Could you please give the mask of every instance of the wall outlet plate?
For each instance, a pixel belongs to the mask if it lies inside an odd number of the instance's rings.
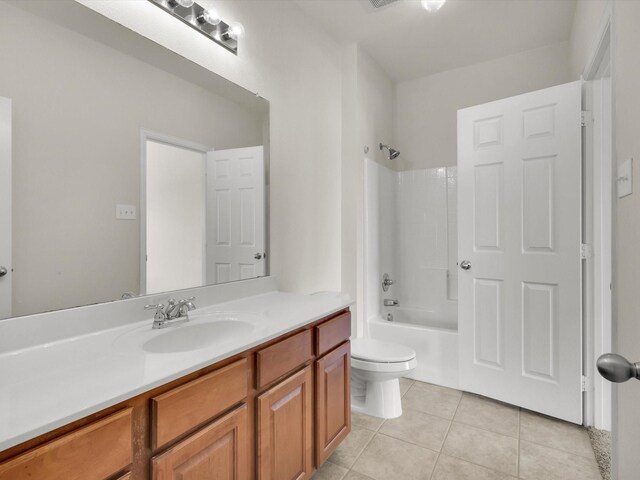
[[[129,220],[136,220],[136,205],[131,205],[117,204],[116,207],[116,219]]]
[[[618,166],[617,176],[616,180],[617,188],[617,192],[618,198],[622,198],[629,195],[633,193],[633,166],[632,168],[633,159],[629,158],[621,162]]]

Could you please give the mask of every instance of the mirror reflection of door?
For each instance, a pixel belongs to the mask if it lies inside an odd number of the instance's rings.
[[[252,278],[265,275],[265,227],[264,210],[264,150],[262,146],[213,151],[207,154],[207,279],[210,283],[221,283]]]
[[[180,289],[205,284],[204,260],[205,240],[205,204],[204,165],[205,153],[179,146],[147,140],[146,149],[146,293],[154,293]]]
[[[144,200],[145,232],[142,243],[144,274],[142,278],[141,292],[148,294],[252,278],[265,275],[264,155],[262,146],[215,151],[184,141],[169,142],[147,139],[145,143],[144,181],[146,193]]]

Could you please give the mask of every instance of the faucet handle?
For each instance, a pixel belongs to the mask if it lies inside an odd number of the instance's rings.
[[[159,320],[164,320],[167,318],[166,317],[164,309],[165,308],[164,304],[160,303],[161,304],[155,304],[145,305],[144,309],[147,310],[151,310],[155,309],[156,311],[155,316],[154,314],[154,319]]]

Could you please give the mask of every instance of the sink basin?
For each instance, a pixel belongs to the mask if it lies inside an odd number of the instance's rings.
[[[175,353],[202,349],[226,342],[232,337],[249,333],[254,329],[253,325],[247,322],[232,320],[223,320],[212,322],[181,325],[174,327],[168,327],[166,331],[142,344],[142,349],[151,353]]]
[[[266,326],[259,315],[245,312],[205,311],[200,311],[192,315],[189,322],[178,324],[161,329],[151,329],[151,323],[145,322],[143,326],[138,326],[122,334],[114,340],[114,347],[123,352],[132,352],[141,351],[153,354],[164,354],[181,353],[206,349],[213,349],[232,343],[243,343],[249,336],[259,334]]]

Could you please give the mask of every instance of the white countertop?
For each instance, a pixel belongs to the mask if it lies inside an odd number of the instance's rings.
[[[197,324],[207,314],[215,312],[231,312],[250,315],[255,326],[252,331],[230,336],[224,345],[179,353],[148,353],[135,343],[122,341],[143,333],[145,340],[164,333],[168,330],[151,330],[152,318],[0,354],[0,451],[72,422],[222,360],[348,307],[352,303],[348,295],[326,292],[310,295],[300,295],[273,291],[200,308],[191,313],[192,320],[184,325]]]

